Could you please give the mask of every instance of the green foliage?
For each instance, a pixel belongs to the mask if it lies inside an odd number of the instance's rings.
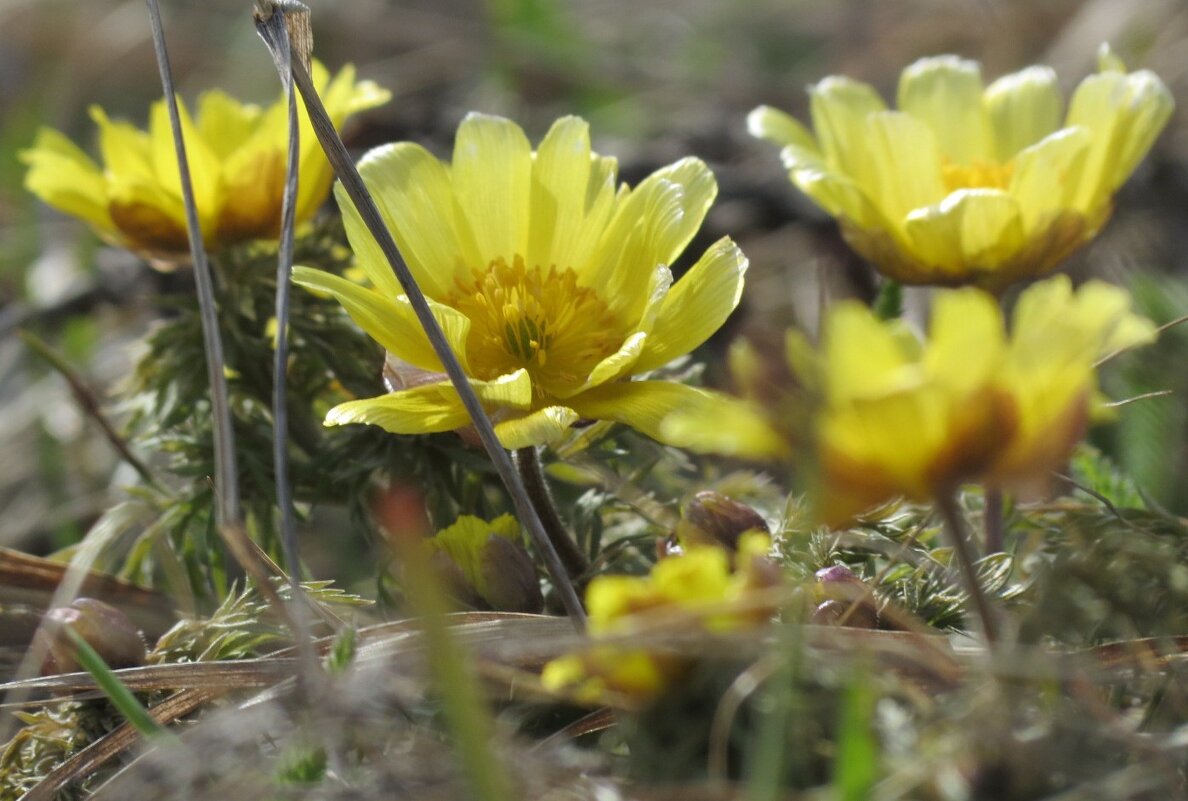
[[[837,754],[834,767],[833,784],[840,801],[865,801],[880,774],[879,757],[879,745],[873,729],[874,708],[876,697],[872,676],[865,671],[854,675],[843,693],[838,730]]]
[[[1113,640],[1181,635],[1188,630],[1188,530],[1183,521],[1160,513],[1134,509],[1114,511],[1088,505],[1028,517],[1028,524],[1039,545],[1029,561],[1033,566],[1025,605],[1018,606],[1022,635],[1028,640],[1051,640],[1079,647]]]
[[[1182,368],[1188,361],[1188,325],[1180,324],[1162,332],[1157,343],[1117,357],[1107,376],[1105,386],[1111,397],[1126,399],[1153,392],[1172,391],[1170,396],[1145,398],[1120,408],[1118,423],[1102,435],[1126,475],[1130,476],[1143,493],[1171,512],[1188,514],[1188,496],[1182,490],[1188,480],[1188,455],[1183,446],[1188,434],[1188,407],[1183,399],[1188,395],[1188,372]],[[1135,277],[1132,289],[1137,309],[1159,324],[1166,324],[1181,317],[1188,308],[1188,282],[1180,277],[1141,275]]]
[[[325,748],[294,745],[282,753],[275,774],[275,780],[281,785],[311,785],[319,783],[325,778],[327,767],[327,756]]]
[[[357,630],[352,626],[346,626],[336,634],[331,646],[324,659],[325,668],[330,675],[336,675],[344,673],[354,661],[357,649]]]
[[[873,309],[877,317],[881,320],[888,320],[900,318],[903,313],[903,295],[902,284],[892,279],[886,279],[879,288],[879,292],[873,304]]]

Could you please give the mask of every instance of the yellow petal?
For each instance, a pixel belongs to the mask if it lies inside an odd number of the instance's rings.
[[[780,433],[775,430],[763,411],[745,402],[725,396],[714,395],[709,397],[696,398],[670,413],[661,421],[659,439],[664,442],[679,443],[681,447],[697,452],[752,459],[765,460],[788,456],[787,445]]]
[[[898,226],[891,224],[875,204],[877,187],[864,188],[848,177],[830,168],[814,152],[788,145],[781,153],[781,158],[787,169],[792,183],[832,216],[848,220],[863,229],[896,231]]]
[[[941,167],[941,160],[934,134],[927,124],[916,118],[900,112],[883,112],[869,116],[865,129],[867,145],[872,157],[871,181],[863,185],[872,187],[877,206],[889,221],[901,226],[905,217],[914,210],[937,203],[945,196]]]
[[[323,98],[323,102],[336,127],[340,127],[348,116],[384,104],[390,100],[391,93],[370,80],[356,81],[356,71],[353,64],[345,64],[331,80],[328,72],[320,62],[314,61],[311,77]]]
[[[758,107],[751,111],[747,118],[748,132],[754,137],[768,140],[782,147],[791,145],[809,151],[817,151],[817,144],[811,133],[800,123],[788,114],[772,107],[764,105]]]
[[[401,295],[393,300],[374,290],[325,272],[297,265],[293,271],[293,281],[298,285],[331,294],[340,302],[354,321],[367,333],[388,351],[405,361],[421,369],[439,372],[444,371],[406,296]],[[470,326],[469,319],[453,309],[430,301],[431,310],[441,326],[452,349],[464,368],[468,370],[465,345]]]
[[[1174,103],[1167,88],[1153,73],[1142,71],[1127,75],[1109,70],[1086,78],[1076,90],[1071,101],[1066,125],[1084,126],[1093,133],[1093,142],[1087,154],[1079,187],[1074,200],[1076,208],[1088,213],[1106,204],[1115,190],[1123,183],[1149,149],[1171,115]]]
[[[679,447],[687,445],[695,447],[696,442],[684,442],[676,438],[686,432],[678,427],[674,430],[663,428],[663,421],[671,414],[718,403],[729,404],[729,400],[709,391],[667,381],[637,381],[603,384],[568,400],[568,404],[583,418],[615,421],[629,426],[660,442]]]
[[[1057,215],[1068,209],[1077,186],[1077,175],[1084,157],[1093,139],[1086,128],[1076,127],[1063,129],[1020,151],[1016,157],[1009,193],[1018,203],[1024,229],[1029,236],[1039,231],[1054,220]]]
[[[472,270],[485,268],[488,264],[479,255],[468,231],[459,229],[455,215],[454,190],[446,167],[419,144],[400,143],[376,148],[365,155],[359,164],[359,170],[401,252],[422,290],[430,297],[440,300],[456,290],[454,278],[469,277]],[[338,185],[335,190],[349,240],[361,266],[375,285],[391,296],[403,293],[388,263],[342,187]]]
[[[485,265],[500,257],[511,264],[516,256],[524,254],[528,239],[529,209],[532,163],[531,147],[522,130],[514,122],[498,117],[472,113],[463,120],[457,132],[452,163],[452,178],[458,204],[468,222]]]
[[[327,426],[354,423],[363,423],[376,425],[392,433],[401,434],[433,433],[457,429],[468,424],[470,419],[456,391],[448,381],[408,389],[373,398],[346,402],[331,409],[324,422]],[[472,381],[472,385],[486,408],[495,409],[502,407],[525,410],[531,403],[531,381],[525,370],[521,370],[490,382]]]
[[[675,217],[656,227],[654,264],[672,265],[688,244],[700,227],[710,206],[716,197],[718,189],[714,176],[704,162],[695,158],[685,158],[652,174],[646,181],[670,182],[681,188]]]
[[[1044,369],[1044,365],[1077,363],[1088,365],[1102,356],[1118,350],[1153,341],[1155,328],[1150,321],[1132,313],[1130,296],[1125,290],[1099,281],[1090,281],[1074,292],[1068,276],[1058,275],[1030,287],[1020,295],[1013,314],[1012,347],[1016,364],[1025,369]]]
[[[861,183],[871,175],[872,158],[866,145],[866,122],[869,115],[886,110],[886,104],[869,85],[840,76],[825,78],[810,88],[810,107],[814,130],[820,143],[820,149],[831,168],[851,177]]]
[[[892,325],[879,321],[865,305],[855,301],[843,301],[832,308],[824,324],[822,338],[823,364],[826,370],[826,396],[834,402],[869,396],[879,396],[897,391],[919,380],[919,372],[915,364],[914,354],[905,348],[903,339]]]
[[[185,211],[180,197],[168,192],[156,181],[130,176],[108,174],[108,208],[112,221],[122,236],[133,249],[173,253],[187,251],[188,241]],[[204,237],[208,231],[203,228]]]
[[[992,378],[1003,356],[1005,345],[1005,331],[999,306],[992,296],[979,289],[968,288],[939,294],[935,301],[930,321],[929,338],[924,365],[928,374],[944,384],[950,392],[959,397],[972,393]]]
[[[699,346],[723,325],[740,301],[748,261],[739,248],[728,238],[724,238],[713,245],[667,294],[661,303],[658,316],[649,333],[646,346],[633,368],[637,372],[655,369]]]
[[[523,417],[504,420],[495,424],[495,430],[503,447],[512,450],[527,447],[550,444],[557,441],[579,417],[575,410],[562,406],[551,406],[533,412]]]
[[[220,161],[207,144],[191,118],[185,105],[179,98],[178,105],[181,128],[193,191],[204,236],[209,238],[214,235],[222,198]],[[153,167],[156,180],[164,190],[182,197],[179,168],[167,104],[161,100],[154,103],[150,109],[149,134]]]
[[[655,172],[619,202],[613,218],[602,236],[589,269],[583,276],[583,283],[599,288],[609,307],[623,319],[631,321],[642,319],[649,306],[655,287],[656,267],[671,265],[687,245],[699,227],[717,192],[716,181],[706,165],[698,159],[686,158]]]
[[[90,115],[98,127],[98,143],[104,168],[111,174],[148,179],[155,179],[155,173],[152,163],[152,155],[148,135],[127,122],[110,120],[100,106],[91,106],[89,110]]]
[[[435,433],[454,430],[469,423],[469,418],[456,394],[452,399],[445,396],[433,385],[427,385],[373,398],[346,402],[330,409],[325,421],[326,426],[360,423],[375,425],[391,433],[400,434]]]
[[[202,139],[218,158],[226,158],[251,138],[262,117],[262,110],[257,105],[241,103],[217,88],[203,93],[198,100],[197,127]]]
[[[983,85],[979,64],[949,55],[920,59],[902,72],[898,89],[898,107],[928,125],[935,134],[940,152],[958,164],[989,160],[995,156],[989,119],[983,103]]]
[[[906,229],[914,247],[923,261],[939,272],[957,277],[979,272],[992,272],[1021,248],[1024,242],[1019,205],[1009,194],[998,190],[976,189],[956,191],[938,205],[914,212],[908,217]]]
[[[1171,117],[1174,110],[1174,101],[1169,89],[1153,72],[1142,70],[1129,75],[1127,79],[1127,94],[1116,134],[1118,140],[1114,147],[1113,173],[1106,184],[1115,190],[1123,184],[1145,156]]]
[[[107,209],[105,180],[98,166],[84,153],[62,134],[49,128],[43,128],[38,131],[31,148],[20,152],[19,159],[29,167],[24,184],[26,189],[54,208],[84,220],[102,232],[109,233],[115,229]]]
[[[1108,42],[1104,42],[1099,45],[1097,56],[1097,63],[1099,72],[1104,72],[1111,71],[1125,73],[1127,72],[1126,64],[1112,49]]]
[[[619,202],[616,184],[617,178],[617,159],[593,154],[587,183],[583,224],[575,234],[569,248],[570,266],[580,274],[589,270],[589,266],[594,262],[607,228],[617,209]]]
[[[386,103],[390,98],[390,92],[369,81],[356,82],[354,65],[346,64],[332,80],[324,66],[314,60],[311,77],[322,98],[324,105],[336,128],[341,129],[349,115]],[[333,173],[314,132],[303,103],[298,101],[298,111],[300,130],[300,180],[296,217],[299,222],[310,218],[325,199],[333,179]],[[274,106],[279,116],[269,123],[281,132],[287,129],[287,105],[282,102]],[[287,141],[282,134],[278,142]]]
[[[1016,73],[1004,76],[993,82],[985,92],[985,103],[989,113],[994,136],[996,158],[1006,163],[1020,151],[1039,142],[1060,127],[1063,110],[1063,103],[1055,72],[1049,67],[1033,66]]]
[[[585,209],[592,163],[588,127],[585,121],[576,117],[565,117],[555,122],[540,144],[533,162],[528,249],[524,259],[529,265],[554,266],[563,269],[582,263],[582,255],[575,252],[574,245],[581,240],[585,219]]]
[[[283,148],[277,146],[255,151],[241,146],[233,156],[224,162],[222,190],[225,198],[215,222],[216,240],[225,244],[254,239],[275,238],[279,236],[286,169],[286,155]]]

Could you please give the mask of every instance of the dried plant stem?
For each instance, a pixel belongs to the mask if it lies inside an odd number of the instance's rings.
[[[186,215],[187,231],[200,311],[208,376],[211,389],[211,412],[214,435],[216,515],[219,527],[236,524],[240,516],[237,470],[232,422],[224,371],[225,357],[218,325],[217,307],[211,270],[205,252],[172,77],[157,0],[147,0],[155,52],[170,119]]]
[[[309,624],[300,583],[301,570],[289,474],[287,394],[288,338],[291,282],[295,233],[295,213],[298,191],[298,169],[300,158],[299,128],[296,93],[288,66],[292,53],[288,29],[283,15],[277,14],[267,18],[256,18],[257,33],[268,43],[287,99],[288,113],[288,147],[277,264],[275,312],[277,327],[273,376],[273,452],[276,501],[280,517],[280,537],[291,590],[290,618],[304,669],[301,676],[305,690],[320,668],[312,649]]]
[[[535,509],[570,578],[577,584],[589,568],[589,562],[570,534],[558,511],[547,481],[537,448],[531,446],[516,450],[513,455],[521,479]]]
[[[109,443],[136,472],[146,484],[158,489],[162,489],[152,475],[147,465],[134,454],[126,441],[115,429],[103,413],[96,395],[86,383],[82,376],[58,353],[46,342],[28,330],[20,330],[19,335],[26,345],[43,359],[65,379],[76,401],[86,416],[92,419],[98,426]]]
[[[548,571],[575,626],[584,629],[585,615],[576,591],[529,498],[508,453],[500,443],[489,418],[431,311],[427,301],[401,256],[395,243],[313,86],[308,72],[298,59],[290,59],[290,68],[307,110],[315,132],[342,185],[387,259],[469,415],[496,470],[511,495],[518,517],[526,527],[543,557]],[[273,11],[284,11],[279,5]]]
[[[1004,547],[1004,497],[1001,490],[988,486],[984,488],[983,521],[985,551],[989,554],[1001,552]]]
[[[998,620],[984,592],[977,574],[973,553],[957,505],[956,494],[952,492],[941,492],[937,497],[936,504],[944,523],[944,529],[958,564],[961,579],[974,611],[979,620],[989,647],[993,650],[999,640]]]

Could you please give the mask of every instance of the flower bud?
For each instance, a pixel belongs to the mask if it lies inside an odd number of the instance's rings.
[[[539,612],[543,607],[543,600],[534,565],[520,539],[519,523],[508,514],[491,521],[465,515],[426,541],[431,551],[429,563],[454,598],[470,608],[520,612]]]
[[[483,608],[484,603],[476,588],[470,583],[462,569],[445,550],[436,550],[430,554],[428,561],[429,567],[447,594],[462,607],[471,608]]]
[[[78,598],[68,607],[53,608],[45,614],[43,625],[37,632],[34,647],[46,648],[41,670],[42,675],[76,672],[83,670],[76,656],[76,648],[64,628],[70,628],[92,647],[112,669],[144,665],[146,658],[146,648],[142,635],[122,611],[99,600],[88,598]]]
[[[816,571],[818,597],[825,599],[812,613],[811,622],[823,625],[839,625],[856,628],[874,629],[879,627],[879,614],[878,609],[867,584],[844,565],[835,565]]]
[[[818,581],[823,584],[828,584],[844,582],[855,582],[862,583],[860,579],[856,576],[850,568],[844,565],[835,565],[817,570],[815,576]]]
[[[683,546],[716,544],[733,552],[737,549],[740,536],[749,530],[770,533],[766,521],[752,508],[714,491],[701,491],[696,494],[687,508],[677,528],[677,534]]]
[[[879,628],[877,612],[869,603],[862,603],[854,604],[850,602],[834,600],[827,600],[816,608],[811,616],[810,621],[815,624],[867,629],[875,629]]]
[[[481,552],[480,568],[484,586],[482,593],[483,598],[492,609],[511,612],[540,612],[543,607],[543,598],[534,566],[525,548],[518,542],[496,534],[490,534]]]

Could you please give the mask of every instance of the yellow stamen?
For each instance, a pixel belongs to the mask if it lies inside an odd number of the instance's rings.
[[[956,164],[945,158],[942,167],[942,177],[947,193],[962,189],[987,188],[1005,190],[1009,188],[1014,169],[1013,161],[1005,163],[982,161],[978,160],[968,164]]]
[[[484,270],[474,270],[471,280],[457,279],[456,290],[445,302],[469,317],[472,326],[467,345],[467,357],[475,376],[489,380],[520,368],[527,369],[537,387],[549,392],[576,387],[602,359],[612,354],[624,339],[624,332],[602,298],[593,289],[579,285],[573,268],[527,266],[518,255],[510,266],[504,259],[497,259]]]

